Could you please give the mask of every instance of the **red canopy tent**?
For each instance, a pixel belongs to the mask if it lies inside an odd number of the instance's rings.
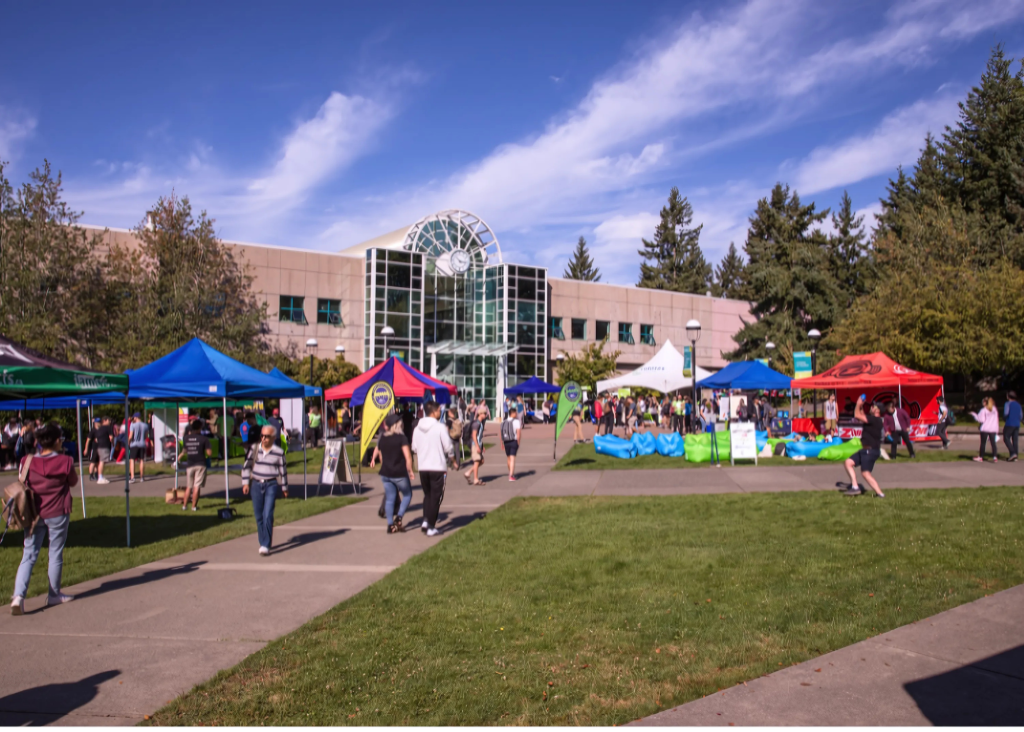
[[[423,399],[425,391],[432,391],[439,402],[450,402],[450,397],[457,394],[457,388],[426,375],[407,364],[399,358],[393,356],[386,361],[350,380],[326,390],[324,394],[327,401],[350,399],[352,407],[362,405],[369,386],[378,381],[384,381],[391,385],[396,399],[405,399],[419,401]]]
[[[840,436],[846,438],[860,436],[860,424],[852,421],[854,403],[861,394],[865,394],[868,401],[897,402],[910,414],[912,420],[911,433],[914,439],[937,439],[936,430],[939,414],[936,398],[943,393],[943,377],[916,371],[900,365],[881,352],[847,356],[835,366],[819,375],[791,381],[791,389],[822,389],[835,390],[840,411]]]

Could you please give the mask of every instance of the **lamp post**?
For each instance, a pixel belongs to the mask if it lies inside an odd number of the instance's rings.
[[[808,338],[811,340],[812,370],[812,376],[816,374],[816,346],[821,336],[820,330],[811,328],[807,334]],[[815,389],[814,394],[814,417],[817,418],[817,408],[818,404],[817,399],[817,392]]]
[[[771,365],[771,361],[772,353],[776,347],[775,343],[768,341],[765,345],[766,350],[768,354],[767,358],[769,368]]]
[[[564,362],[565,358],[565,353],[559,353],[556,357],[557,367],[560,374],[560,370]]]
[[[346,350],[344,345],[339,344],[334,349],[336,356],[343,356]]]
[[[695,319],[690,319],[686,325],[687,338],[691,341],[691,368],[694,400],[693,407],[693,413],[695,421],[699,414],[699,404],[697,384],[696,343],[699,339],[701,331],[701,325],[699,321]]]
[[[386,361],[389,357],[387,345],[387,341],[388,337],[396,335],[394,329],[390,326],[385,326],[381,329],[380,333],[383,338],[384,346],[384,356],[383,360]]]
[[[313,385],[313,359],[318,346],[318,341],[314,338],[309,338],[306,343],[306,349],[310,356],[310,385]]]

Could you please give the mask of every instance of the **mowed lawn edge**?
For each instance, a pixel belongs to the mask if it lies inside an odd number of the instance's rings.
[[[240,725],[263,724],[621,724],[825,653],[1023,582],[1024,491],[1002,488],[892,491],[884,502],[817,492],[668,497],[517,498],[409,561],[372,586],[160,709],[150,723]]]
[[[131,531],[133,547],[126,547],[125,501],[123,497],[88,497],[86,504],[88,518],[83,518],[80,498],[74,497],[68,538],[64,553],[63,586],[67,587],[256,532],[251,500],[232,500],[231,505],[238,515],[231,521],[219,520],[215,511],[225,505],[223,499],[205,498],[200,500],[199,512],[182,511],[180,504],[166,504],[163,498],[137,497],[131,499]],[[275,511],[275,524],[279,525],[346,506],[365,499],[352,496],[278,500]],[[9,531],[0,548],[0,586],[3,592],[13,591],[15,575],[21,560],[24,536],[22,531]],[[47,592],[48,541],[46,542],[34,569],[29,588],[29,598]]]
[[[690,462],[685,457],[668,457],[658,454],[625,458],[620,458],[596,453],[592,443],[574,445],[554,466],[554,471],[591,470],[681,469],[697,469],[713,467],[710,462]],[[942,450],[927,448],[922,449],[918,445],[917,456],[913,461],[909,457],[905,447],[901,449],[895,460],[889,461],[895,464],[918,462],[968,462],[977,454],[977,450]],[[798,461],[785,456],[758,459],[757,467],[785,467],[819,465],[833,465],[842,471],[842,462],[821,460],[814,458]],[[754,460],[736,460],[735,467],[755,467]],[[729,458],[725,454],[720,462],[726,466],[730,466]]]

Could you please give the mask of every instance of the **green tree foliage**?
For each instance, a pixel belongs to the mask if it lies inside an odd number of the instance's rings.
[[[840,292],[839,306],[844,310],[850,306],[854,300],[870,291],[874,278],[874,266],[873,255],[863,228],[863,216],[856,216],[852,208],[852,201],[845,190],[838,210],[831,215],[834,232],[828,239],[828,254],[830,271]]]
[[[602,279],[600,272],[596,267],[590,255],[585,238],[580,236],[570,261],[562,276],[566,279],[577,280],[592,282],[598,282]]]
[[[745,299],[745,264],[738,252],[734,243],[730,242],[729,248],[726,254],[715,269],[712,285],[712,292],[715,297],[724,297],[730,299]]]
[[[829,213],[828,209],[818,212],[813,203],[804,206],[796,193],[779,182],[767,198],[760,200],[750,222],[745,249],[747,260],[745,278],[755,320],[746,324],[734,338],[740,347],[725,356],[731,359],[766,357],[765,343],[770,340],[778,346],[772,361],[778,370],[792,368],[792,351],[811,348],[805,334],[813,327],[825,332],[830,329],[840,312],[841,291],[831,271],[828,239],[818,226]]]
[[[565,360],[558,366],[557,381],[560,385],[572,380],[576,381],[584,388],[593,393],[598,380],[606,379],[615,373],[617,359],[622,353],[618,350],[605,354],[604,349],[608,342],[607,336],[601,342],[588,344],[580,354],[565,354]]]
[[[97,331],[103,325],[95,321],[113,318],[116,313],[102,311],[102,271],[91,252],[99,245],[99,237],[91,236],[77,224],[80,214],[71,210],[61,198],[61,175],[53,173],[49,161],[29,175],[28,181],[15,191],[6,177],[4,163],[0,160],[0,332],[46,355],[96,368],[102,368],[104,348]]]
[[[314,356],[312,360],[313,364],[313,379],[310,383],[310,357],[300,355],[294,344],[288,351],[279,351],[273,354],[271,367],[276,367],[291,378],[301,383],[318,386],[325,390],[338,385],[355,377],[362,373],[359,367],[345,359],[344,355],[339,354],[334,359],[322,359]]]
[[[680,197],[678,188],[672,187],[667,204],[661,211],[661,220],[656,229],[652,240],[642,240],[643,248],[638,252],[643,259],[638,287],[702,294],[710,290],[712,271],[711,266],[707,263],[700,248],[699,241],[702,225],[691,228],[693,213],[691,205],[685,197]]]
[[[119,362],[130,368],[145,364],[197,337],[219,350],[241,361],[260,366],[266,366],[266,307],[252,290],[252,278],[245,263],[238,261],[229,247],[224,246],[216,236],[212,220],[203,211],[195,218],[189,199],[172,197],[160,199],[134,231],[140,246],[113,246],[108,256],[110,307],[123,315],[110,335]]]

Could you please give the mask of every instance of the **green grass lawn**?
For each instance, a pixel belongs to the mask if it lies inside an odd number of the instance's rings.
[[[630,459],[622,459],[596,453],[592,443],[574,445],[555,466],[553,470],[619,470],[677,468],[708,468],[712,464],[688,462],[685,457],[666,457],[658,454],[642,456]],[[894,463],[968,461],[977,454],[977,450],[942,450],[917,446],[917,458],[913,461],[909,459],[905,446],[901,448]],[[837,465],[837,462],[808,458],[802,462],[783,456],[768,458],[759,458],[758,466],[782,466]],[[742,460],[736,462],[736,467],[747,466],[754,467],[754,460]],[[723,465],[729,465],[728,457],[724,457],[722,461]]]
[[[1024,493],[1016,487],[964,490],[892,490],[885,502],[821,492],[671,497],[516,499],[409,561],[366,590],[177,699],[155,715],[153,723],[172,725],[361,725],[620,724],[819,655],[1024,581]]]
[[[125,501],[123,497],[89,497],[87,503],[88,518],[83,519],[80,500],[74,497],[68,541],[64,553],[63,584],[67,586],[256,532],[251,501],[231,501],[238,517],[231,521],[224,521],[216,517],[216,510],[224,506],[223,498],[202,498],[197,513],[182,511],[180,505],[166,504],[162,498],[131,498],[131,531],[133,548],[126,547]],[[362,499],[351,497],[325,497],[307,500],[278,500],[275,511],[275,524],[282,524],[344,506]],[[0,548],[0,586],[3,592],[13,591],[14,578],[22,556],[23,532],[9,531]],[[46,593],[48,552],[44,545],[31,579],[29,596]]]

